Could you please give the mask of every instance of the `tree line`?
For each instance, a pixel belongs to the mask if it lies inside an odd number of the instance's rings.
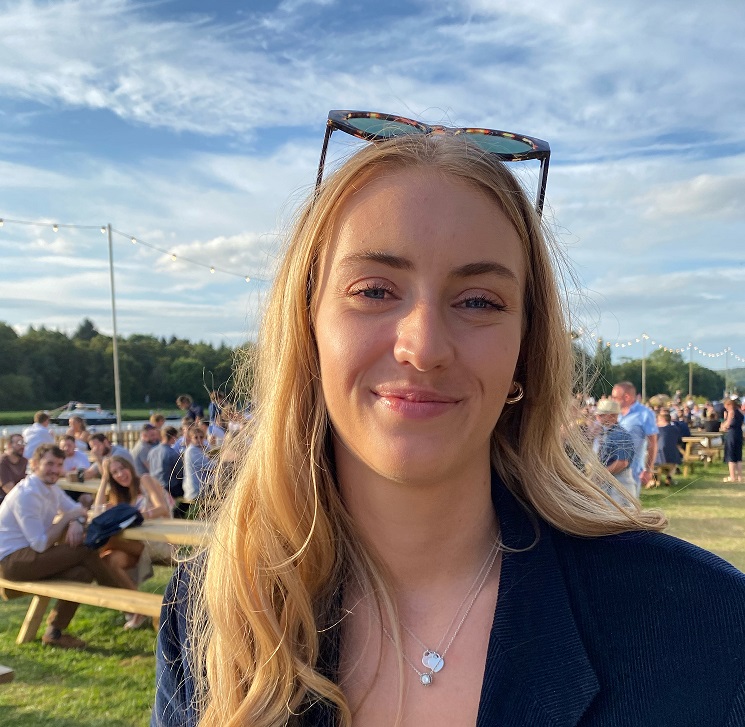
[[[741,381],[745,370],[739,369],[730,371],[727,382],[722,374],[695,363],[691,365],[678,353],[668,350],[656,349],[647,356],[645,365],[646,393],[648,397],[658,394],[673,395],[679,390],[686,396],[689,392],[689,376],[692,370],[693,396],[711,400],[720,400],[725,390],[734,391],[742,387]],[[588,390],[596,398],[609,394],[614,384],[620,381],[629,381],[634,384],[638,392],[642,392],[642,359],[625,359],[614,365],[611,361],[611,349],[600,339],[593,354],[589,354],[575,342],[574,349],[576,368],[577,390]]]
[[[61,406],[71,400],[102,404],[105,408],[114,408],[113,350],[112,338],[99,332],[91,320],[84,319],[72,336],[58,331],[32,327],[24,334],[19,335],[10,325],[0,322],[0,410],[50,409]],[[174,336],[169,339],[138,334],[118,338],[119,363],[122,406],[129,408],[158,408],[173,409],[176,396],[183,393],[191,395],[198,402],[207,403],[209,389],[230,387],[234,359],[237,351],[223,344],[217,348],[207,343],[194,343]]]
[[[24,334],[19,334],[8,324],[0,322],[0,409],[13,411],[61,406],[71,400],[100,403],[110,409],[114,403],[113,360],[113,338],[99,332],[92,321],[84,319],[72,336],[58,331],[32,327]],[[251,350],[251,343],[237,351],[223,344],[217,348],[207,343],[194,343],[174,336],[169,339],[139,334],[118,338],[122,406],[129,408],[173,408],[175,396],[186,392],[197,400],[206,403],[208,390],[219,387],[230,388],[235,358]],[[615,382],[630,380],[641,391],[642,359],[626,359],[615,365],[611,363],[611,350],[600,340],[593,354],[587,353],[575,340],[576,390],[588,391],[597,398],[609,393]],[[660,393],[672,395],[678,390],[688,394],[689,365],[679,353],[657,349],[646,358],[646,391],[649,396]],[[721,398],[725,387],[724,376],[694,362],[693,367],[693,395],[712,400]],[[745,384],[745,369],[730,371],[728,387]]]

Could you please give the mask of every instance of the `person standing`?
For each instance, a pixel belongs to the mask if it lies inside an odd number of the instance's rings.
[[[83,529],[86,518],[84,509],[65,494],[56,484],[60,476],[65,455],[55,444],[45,443],[37,447],[31,460],[32,474],[18,484],[0,505],[0,576],[12,580],[34,580],[53,577],[89,583],[95,579],[101,585],[126,588],[130,586],[106,565],[95,551],[83,545]],[[47,628],[42,638],[42,644],[67,649],[85,649],[85,642],[64,632],[74,615],[79,604],[66,601],[57,601],[49,616]]]
[[[653,479],[654,467],[657,451],[657,440],[658,430],[652,410],[637,401],[636,388],[631,382],[625,381],[616,384],[612,389],[611,398],[620,404],[621,414],[618,422],[632,437],[635,449],[635,455],[631,465],[631,471],[635,485],[634,496],[639,497],[642,486],[647,484]]]
[[[726,418],[720,430],[726,432],[724,444],[724,461],[728,463],[729,469],[729,476],[724,478],[723,482],[742,482],[743,421],[744,416],[741,410],[739,399],[728,399],[724,403]]]
[[[43,443],[54,443],[54,435],[49,431],[50,417],[48,413],[44,411],[37,411],[34,416],[34,423],[23,431],[23,437],[25,444],[25,448],[23,454],[26,459],[30,460],[36,448]]]
[[[0,459],[0,504],[6,495],[10,493],[11,489],[26,476],[28,461],[23,455],[24,447],[24,441],[22,435],[13,433],[10,437],[6,446],[6,450]]]
[[[610,399],[604,399],[598,403],[596,411],[597,420],[602,429],[595,441],[594,446],[602,463],[615,478],[623,490],[633,495],[635,491],[635,484],[631,469],[631,465],[635,453],[633,440],[630,434],[618,424],[618,418],[621,411],[619,403]],[[608,493],[614,500],[623,506],[628,506],[628,500],[619,488]]]

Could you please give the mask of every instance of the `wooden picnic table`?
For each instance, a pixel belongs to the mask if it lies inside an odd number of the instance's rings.
[[[145,520],[140,526],[124,529],[120,535],[126,539],[140,541],[165,542],[175,545],[201,545],[211,529],[206,521],[162,518],[156,518],[149,520]]]
[[[683,458],[683,476],[688,476],[692,464],[702,462],[705,467],[713,460],[723,455],[724,450],[723,433],[716,432],[712,433],[704,433],[682,438],[685,448]],[[719,443],[714,444],[715,441]]]
[[[95,495],[97,493],[100,486],[100,479],[95,479],[87,480],[82,483],[76,481],[74,482],[67,481],[65,478],[61,478],[57,483],[61,489],[76,492],[91,494]]]

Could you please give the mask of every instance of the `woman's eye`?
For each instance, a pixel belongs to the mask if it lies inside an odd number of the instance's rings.
[[[469,309],[479,309],[496,310],[500,311],[506,309],[506,306],[484,295],[465,298],[461,303],[462,306]]]
[[[384,300],[386,296],[392,294],[392,290],[388,287],[372,283],[356,289],[352,289],[351,294],[354,296],[360,296],[374,300]]]

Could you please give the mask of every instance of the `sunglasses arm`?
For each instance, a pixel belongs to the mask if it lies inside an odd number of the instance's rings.
[[[540,167],[539,178],[538,192],[535,205],[537,213],[541,217],[544,204],[546,189],[549,164],[549,156],[542,158]]]
[[[328,144],[330,137],[333,132],[333,127],[331,123],[327,122],[325,134],[318,168],[316,184],[316,188],[317,190],[322,181],[323,174]]]

